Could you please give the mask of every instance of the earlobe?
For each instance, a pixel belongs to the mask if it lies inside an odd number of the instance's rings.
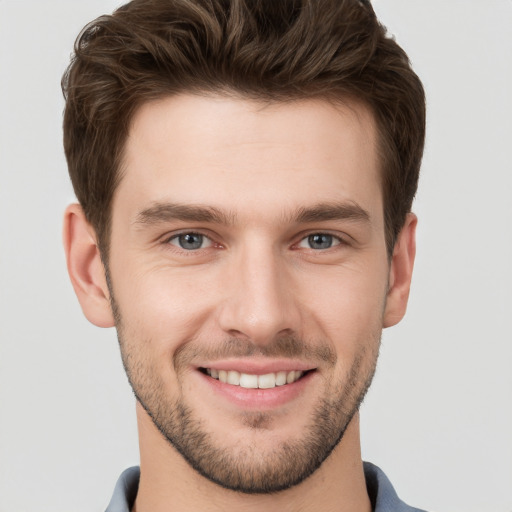
[[[79,204],[72,204],[65,210],[63,230],[63,239],[68,271],[72,284],[84,314],[90,322],[100,327],[111,327],[115,325],[110,303],[110,296],[106,280],[105,271],[97,244],[95,234],[93,229],[86,219],[82,209]]]
[[[406,312],[411,282],[416,250],[416,244],[415,237],[417,222],[417,218],[413,213],[409,213],[402,229],[395,244],[392,257],[389,276],[389,285],[386,305],[385,309],[383,327],[389,327],[395,325],[402,319]]]

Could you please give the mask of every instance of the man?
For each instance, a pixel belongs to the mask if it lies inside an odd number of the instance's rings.
[[[424,142],[425,113],[423,89],[403,50],[385,33],[368,2],[353,0],[254,1],[246,0],[136,0],[86,26],[76,43],[76,54],[62,82],[66,97],[64,141],[70,174],[79,203],[69,206],[65,214],[64,239],[70,277],[86,317],[100,327],[116,326],[125,370],[136,397],[141,466],[122,474],[107,511],[271,510],[408,511],[381,470],[361,460],[358,410],[374,374],[382,329],[398,323],[405,313],[415,253],[415,216],[411,213]]]

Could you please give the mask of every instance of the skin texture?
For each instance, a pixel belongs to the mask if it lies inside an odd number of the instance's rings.
[[[238,98],[181,95],[146,104],[135,114],[126,146],[121,181],[114,197],[108,286],[93,232],[77,204],[67,208],[64,235],[70,275],[86,317],[98,326],[117,326],[124,365],[137,397],[142,476],[135,508],[138,512],[166,510],[166,502],[176,510],[225,510],[228,505],[247,511],[265,506],[265,510],[369,510],[359,447],[358,407],[371,381],[377,359],[382,328],[397,323],[405,313],[415,252],[414,237],[416,218],[410,213],[390,260],[387,256],[375,127],[370,112],[359,104],[335,105],[318,100],[268,105]],[[305,378],[290,386],[291,393],[261,390],[238,397],[200,370],[211,366],[263,374],[284,367],[310,370]],[[180,246],[192,232],[195,245]],[[323,233],[320,244],[310,237]]]

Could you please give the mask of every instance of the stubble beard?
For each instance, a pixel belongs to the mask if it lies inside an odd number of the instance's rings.
[[[380,344],[381,331],[375,332],[371,340],[360,347],[352,365],[343,379],[326,389],[323,397],[310,415],[310,419],[301,438],[297,440],[285,441],[268,453],[262,452],[258,446],[237,446],[236,450],[218,446],[200,418],[196,416],[192,407],[186,403],[182,393],[174,400],[170,398],[159,374],[152,366],[143,350],[137,340],[128,340],[125,335],[118,307],[112,299],[123,364],[135,397],[163,436],[199,474],[224,488],[248,494],[266,494],[279,492],[299,484],[316,471],[340,442],[351,420],[359,409],[374,376]],[[272,421],[269,413],[256,412],[244,415],[245,427],[264,431]],[[269,349],[272,355],[283,355],[280,346],[306,346],[302,340],[288,337],[283,343]],[[236,346],[237,340],[226,340],[226,344]]]

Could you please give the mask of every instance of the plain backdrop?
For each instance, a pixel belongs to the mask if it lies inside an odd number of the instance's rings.
[[[403,323],[385,332],[378,373],[362,410],[363,457],[383,467],[405,502],[437,512],[512,512],[512,158],[512,0],[375,0],[375,7],[383,23],[407,51],[428,95],[428,135],[419,193],[414,208],[419,217],[418,252],[409,310]],[[0,0],[0,512],[79,512],[104,510],[121,469],[139,462],[133,398],[121,366],[115,332],[94,327],[84,319],[67,277],[61,241],[62,209],[74,199],[63,156],[61,127],[63,102],[59,84],[77,34],[84,24],[120,4],[110,0]]]

